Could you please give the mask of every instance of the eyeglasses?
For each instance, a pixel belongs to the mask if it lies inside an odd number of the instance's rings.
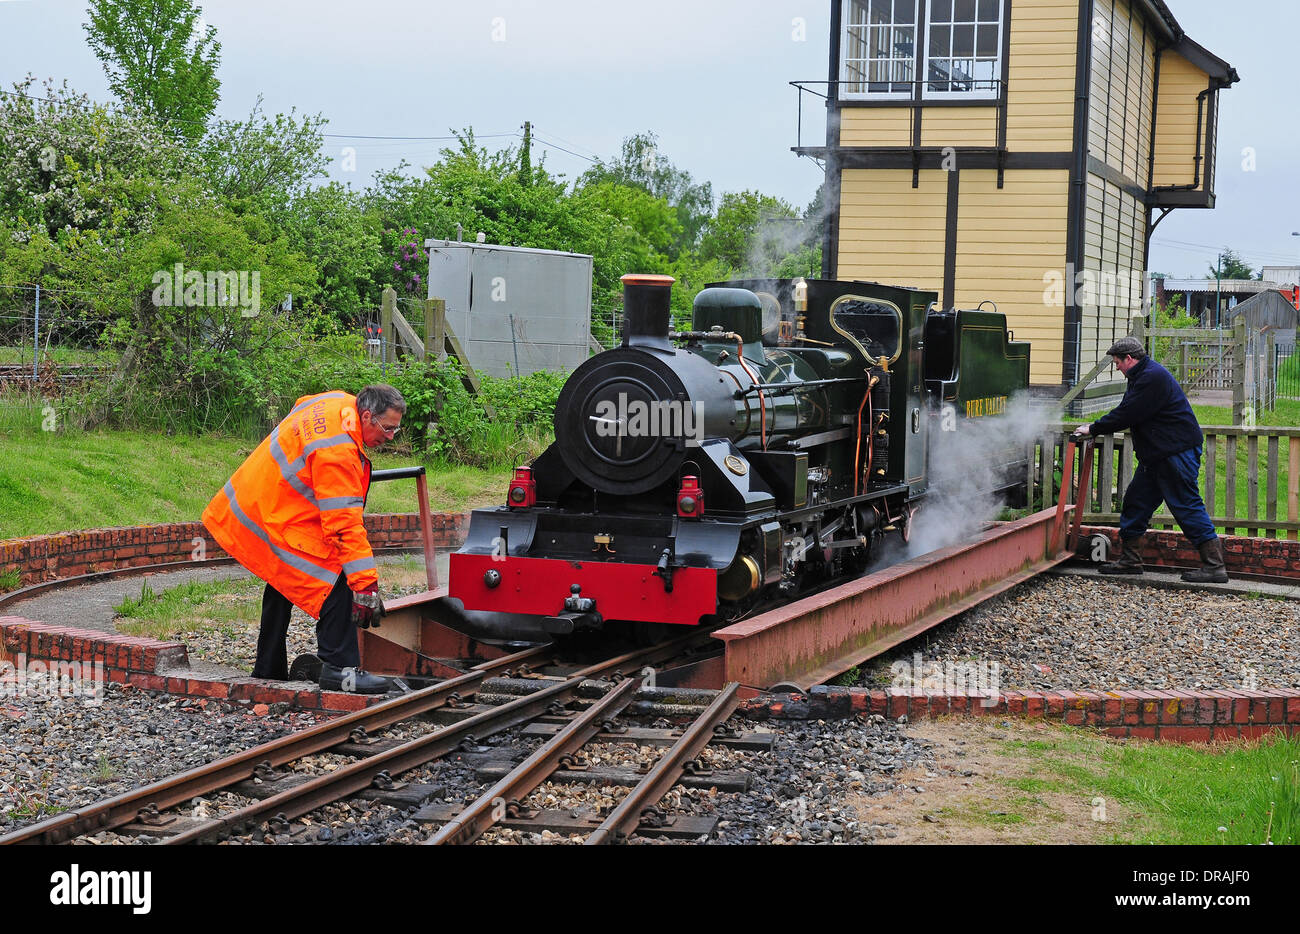
[[[390,427],[384,424],[378,417],[371,415],[371,424],[390,438],[394,437],[400,430],[400,424]]]

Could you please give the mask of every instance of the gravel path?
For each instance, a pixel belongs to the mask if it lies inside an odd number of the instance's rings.
[[[1300,687],[1300,602],[1169,588],[1072,574],[1044,576],[1026,583],[908,643],[872,663],[861,682],[870,686],[911,687],[918,680],[935,689],[964,690],[969,686],[1021,690],[1066,690],[1288,688]]]
[[[4,613],[50,624],[114,632],[114,607],[129,597],[139,597],[143,584],[148,583],[155,593],[192,581],[206,581],[245,578],[250,574],[236,563],[216,566],[128,576],[105,581],[62,588],[12,604]]]

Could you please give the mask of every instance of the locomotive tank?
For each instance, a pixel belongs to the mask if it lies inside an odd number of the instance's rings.
[[[826,392],[816,387],[800,388],[805,381],[817,382],[817,372],[799,356],[761,344],[762,306],[752,291],[719,287],[702,291],[694,303],[693,331],[674,336],[692,340],[689,349],[675,348],[670,337],[670,276],[626,276],[623,345],[589,359],[575,370],[557,400],[555,425],[556,449],[574,475],[593,489],[620,495],[648,493],[678,475],[692,447],[707,439],[725,439],[743,450],[787,441],[828,427]]]

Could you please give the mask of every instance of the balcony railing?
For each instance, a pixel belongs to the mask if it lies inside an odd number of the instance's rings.
[[[788,82],[797,90],[797,150],[814,150],[824,148],[824,143],[820,140],[814,145],[805,146],[802,139],[802,116],[805,94],[813,95],[823,103],[835,95],[837,100],[876,102],[908,108],[912,127],[917,126],[916,111],[928,107],[942,108],[945,104],[973,104],[986,103],[997,108],[989,148],[1004,148],[1004,110],[1001,106],[1003,83],[1000,79],[979,79],[931,76],[927,79],[910,81],[824,80],[801,80]],[[850,98],[840,98],[842,88],[862,88],[861,95]],[[877,94],[864,90],[872,85],[887,85],[890,90]],[[914,132],[909,148],[921,148],[921,141]]]

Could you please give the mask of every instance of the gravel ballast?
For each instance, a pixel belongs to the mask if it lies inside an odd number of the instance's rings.
[[[79,696],[60,696],[60,685],[44,672],[27,674],[19,694],[13,681],[0,681],[0,833],[5,833],[68,809],[80,807],[249,748],[317,722],[316,716],[298,711],[255,716],[248,705],[156,695],[112,683],[103,686],[102,698],[95,700],[88,682],[80,682]],[[72,694],[65,680],[63,693]]]
[[[1000,690],[1181,690],[1297,688],[1300,681],[1300,602],[1144,585],[1139,578],[1122,581],[1072,575],[1041,577],[1016,587],[872,662],[862,681],[866,686],[911,688],[919,681],[925,689],[962,692],[976,681]]]

